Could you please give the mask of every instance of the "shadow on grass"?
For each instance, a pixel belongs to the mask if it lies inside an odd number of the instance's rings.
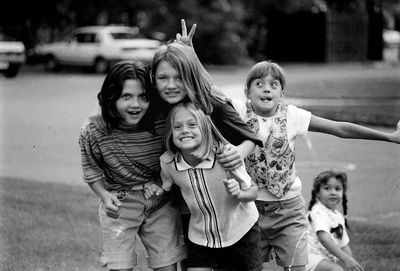
[[[81,187],[50,183],[43,183],[25,180],[9,178],[1,178],[0,203],[0,270],[18,271],[23,270],[33,270],[37,271],[52,270],[64,271],[77,270],[103,270],[99,261],[101,246],[97,214],[98,199],[88,187]],[[400,260],[400,227],[391,226],[383,227],[350,221],[352,229],[350,233],[351,245],[356,258],[368,271],[399,270],[398,264]],[[148,271],[142,256],[136,271]],[[139,253],[143,253],[143,247],[138,247]]]

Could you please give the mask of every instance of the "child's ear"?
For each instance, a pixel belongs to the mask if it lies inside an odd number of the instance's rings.
[[[248,100],[249,96],[249,90],[246,86],[244,92],[245,90],[245,98],[247,98]]]

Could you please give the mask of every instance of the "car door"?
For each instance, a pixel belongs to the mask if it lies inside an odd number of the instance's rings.
[[[73,60],[75,64],[81,65],[90,66],[94,63],[94,60],[97,54],[98,46],[98,42],[97,33],[91,32],[87,32],[83,33],[79,33],[76,35],[77,45],[74,52],[73,56],[74,56]]]

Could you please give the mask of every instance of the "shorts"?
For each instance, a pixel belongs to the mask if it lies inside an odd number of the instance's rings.
[[[258,271],[262,270],[262,265],[260,249],[260,230],[257,222],[240,240],[231,246],[222,248],[212,248],[198,245],[192,242],[188,241],[188,257],[185,262],[186,267],[230,268],[227,270],[238,271]]]
[[[328,260],[330,260],[319,254],[309,253],[308,256],[308,263],[305,268],[305,271],[314,271],[319,263],[324,259]]]
[[[279,201],[273,201],[269,202],[263,201],[256,201],[256,205],[259,212],[259,224],[261,231],[261,252],[263,261],[270,261],[272,255],[272,248],[275,252],[276,262],[280,267],[301,266],[308,264],[307,239],[307,228],[308,223],[305,211],[305,202],[303,197],[300,195],[291,199]]]
[[[149,268],[153,269],[170,265],[179,262],[186,257],[186,247],[184,243],[180,214],[177,209],[172,206],[170,198],[168,194],[164,194],[158,197],[154,197],[150,199],[145,199],[143,190],[129,190],[125,191],[114,192],[121,202],[119,216],[116,220],[106,215],[106,210],[104,205],[101,201],[99,208],[99,214],[101,231],[103,240],[103,247],[102,264],[109,269],[129,269],[134,268],[137,264],[137,256],[134,250],[138,247],[136,238],[139,236],[146,250],[148,255],[147,259]]]

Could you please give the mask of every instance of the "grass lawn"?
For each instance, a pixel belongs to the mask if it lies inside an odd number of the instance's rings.
[[[97,216],[97,197],[85,186],[71,186],[49,183],[43,183],[24,180],[3,178],[0,183],[0,204],[0,270],[16,271],[27,270],[39,271],[52,270],[64,271],[79,270],[89,271],[94,270],[103,270],[99,262],[101,246]],[[352,247],[355,256],[367,271],[382,271],[399,270],[400,256],[400,227],[390,226],[382,227],[356,222],[350,220]],[[140,257],[140,263],[136,271],[147,271],[143,257]],[[139,247],[140,255],[144,255],[143,247]]]

